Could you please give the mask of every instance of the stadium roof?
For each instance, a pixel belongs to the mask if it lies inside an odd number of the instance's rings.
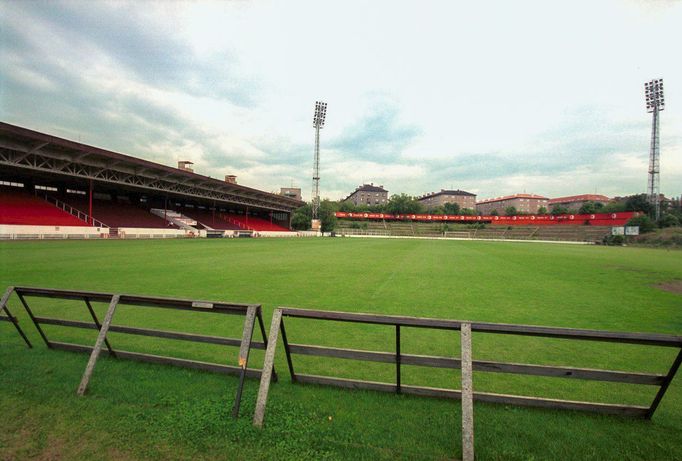
[[[540,195],[532,194],[528,194],[522,193],[524,194],[516,194],[505,196],[488,199],[483,200],[476,203],[478,204],[489,203],[517,199],[530,199],[549,200],[548,198]]]
[[[7,174],[11,172],[48,175],[66,178],[91,180],[95,183],[116,185],[120,187],[153,191],[170,195],[212,200],[218,202],[251,206],[271,210],[290,212],[303,205],[302,201],[288,197],[270,193],[191,172],[76,142],[2,122],[0,122],[0,171]]]
[[[438,192],[433,192],[429,194],[426,194],[418,198],[418,200],[424,200],[424,199],[436,197],[440,195],[468,196],[475,197],[477,195],[472,193],[460,190],[448,190],[442,189]]]
[[[607,202],[610,200],[607,196],[596,194],[583,194],[581,195],[569,196],[554,198],[548,201],[549,204],[553,204],[568,203],[582,201],[588,201]]]

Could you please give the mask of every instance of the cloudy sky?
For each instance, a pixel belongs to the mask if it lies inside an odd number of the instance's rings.
[[[480,199],[525,191],[552,197],[595,192],[613,196],[646,191],[651,115],[644,109],[643,82],[664,77],[667,107],[661,114],[661,191],[670,197],[682,194],[682,65],[679,48],[682,38],[682,2],[670,1],[410,1],[282,1],[186,2],[0,1],[0,120],[169,165],[181,160],[194,161],[196,172],[215,177],[236,173],[241,184],[270,191],[294,185],[310,198],[314,136],[311,119],[315,100],[328,102],[327,123],[321,134],[321,196],[340,199],[362,183],[383,184],[390,192],[417,195],[443,188],[458,188],[477,193]]]

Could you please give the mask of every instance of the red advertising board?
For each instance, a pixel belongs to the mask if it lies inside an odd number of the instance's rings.
[[[542,215],[494,216],[447,215],[427,214],[400,214],[396,215],[383,213],[355,212],[336,212],[335,217],[345,219],[393,220],[421,221],[426,222],[449,222],[472,223],[479,222],[497,225],[582,225],[587,224],[605,226],[617,226],[624,225],[630,219],[638,213],[634,212],[602,213],[588,214]]]

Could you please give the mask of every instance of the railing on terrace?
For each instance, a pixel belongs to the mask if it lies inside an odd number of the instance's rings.
[[[84,221],[89,225],[96,227],[108,228],[109,226],[98,220],[79,210],[56,198],[45,194],[44,198],[47,201],[66,212]]]

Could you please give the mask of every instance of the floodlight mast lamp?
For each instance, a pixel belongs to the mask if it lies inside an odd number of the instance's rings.
[[[327,103],[319,101],[316,101],[313,122],[313,126],[315,129],[315,147],[313,173],[312,204],[312,219],[318,221],[320,200],[319,195],[319,182],[320,176],[319,171],[320,153],[319,149],[320,129],[324,128],[327,107]]]
[[[653,216],[656,220],[660,219],[660,146],[659,123],[659,111],[663,110],[665,105],[662,79],[655,79],[645,83],[645,94],[647,111],[652,114],[652,125],[650,151],[648,179],[647,197],[652,209]]]

